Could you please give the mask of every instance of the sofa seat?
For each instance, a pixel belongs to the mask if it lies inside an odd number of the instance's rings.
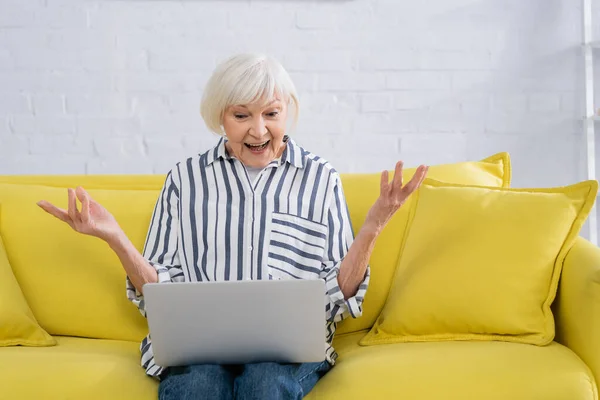
[[[319,399],[438,399],[585,400],[595,400],[597,396],[593,378],[588,368],[570,349],[557,343],[544,347],[503,342],[455,342],[407,343],[362,347],[357,343],[368,331],[338,336],[333,342],[340,355],[336,366],[317,385],[306,398],[310,400]],[[0,399],[157,399],[158,381],[146,376],[139,364],[138,342],[92,339],[57,336],[57,347],[0,347]]]
[[[0,347],[0,399],[18,400],[23,399],[68,400],[85,399],[89,400],[124,399],[157,399],[158,383],[155,379],[147,377],[139,364],[139,343],[126,341],[108,340],[55,336],[58,345],[50,347]]]
[[[504,342],[438,342],[404,343],[361,347],[358,342],[368,331],[337,336],[334,343],[340,356],[334,369],[329,372],[310,393],[307,399],[403,399],[420,400],[425,399],[466,400],[470,399],[503,400],[595,400],[597,395],[593,377],[587,366],[568,348],[555,342],[545,347]]]

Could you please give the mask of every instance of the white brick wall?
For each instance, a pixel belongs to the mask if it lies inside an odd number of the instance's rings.
[[[47,173],[165,173],[176,160],[211,147],[217,139],[205,129],[198,110],[202,89],[217,62],[239,51],[265,51],[280,59],[289,70],[299,90],[302,103],[301,118],[296,137],[301,144],[328,159],[342,172],[370,172],[392,167],[397,159],[404,159],[407,165],[442,163],[481,158],[500,151],[510,151],[514,165],[514,186],[538,186],[567,184],[584,178],[580,118],[582,107],[579,1],[498,1],[436,0],[425,2],[397,0],[309,1],[281,2],[267,0],[199,1],[0,0],[0,174]]]

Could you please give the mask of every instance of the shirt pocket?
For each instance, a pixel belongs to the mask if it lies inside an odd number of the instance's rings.
[[[317,222],[291,214],[273,212],[271,222],[268,262],[269,279],[318,279],[321,271],[323,255],[325,250],[327,234],[327,226]]]

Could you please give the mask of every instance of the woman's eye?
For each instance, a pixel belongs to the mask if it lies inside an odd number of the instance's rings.
[[[276,112],[273,112],[266,114],[270,117],[275,117],[280,113]]]
[[[246,117],[245,115],[240,114],[236,114],[235,117],[237,119],[242,119]]]

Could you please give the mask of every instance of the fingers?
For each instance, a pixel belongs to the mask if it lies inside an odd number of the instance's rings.
[[[395,169],[393,180],[393,186],[394,190],[398,190],[402,187],[403,181],[403,162],[399,160],[396,164]]]
[[[80,186],[79,185],[76,189],[76,194],[82,205],[81,217],[82,221],[86,223],[89,222],[90,216],[90,201],[89,196],[85,190]]]
[[[42,200],[37,203],[36,204],[45,211],[59,219],[71,225],[72,223],[71,219],[69,215],[66,210],[57,207],[50,203],[46,201]]]
[[[69,187],[68,192],[68,212],[69,216],[73,222],[76,222],[81,220],[80,214],[78,209],[77,206],[77,202],[75,194],[75,191]]]
[[[420,166],[419,166],[415,174],[409,182],[403,189],[408,195],[418,188],[424,179],[428,170],[428,167],[422,165]]]
[[[429,169],[429,166],[425,166],[423,172],[422,171],[422,176],[417,186],[418,187],[420,186],[426,177],[427,174]]]
[[[85,214],[89,220],[89,195],[79,186],[76,191],[70,188],[68,190],[68,209],[66,210],[59,208],[44,200],[39,201],[36,204],[45,211],[59,219],[69,224],[73,229],[77,230],[76,222],[81,221],[83,217],[78,209],[77,202],[77,197],[79,197],[82,202]]]
[[[381,175],[380,190],[381,193],[383,193],[387,192],[389,183],[389,174],[387,170],[384,170]]]
[[[425,178],[429,167],[423,166],[423,167],[419,174],[419,178],[416,183],[413,189],[411,190],[413,191],[417,190],[421,185]]]

